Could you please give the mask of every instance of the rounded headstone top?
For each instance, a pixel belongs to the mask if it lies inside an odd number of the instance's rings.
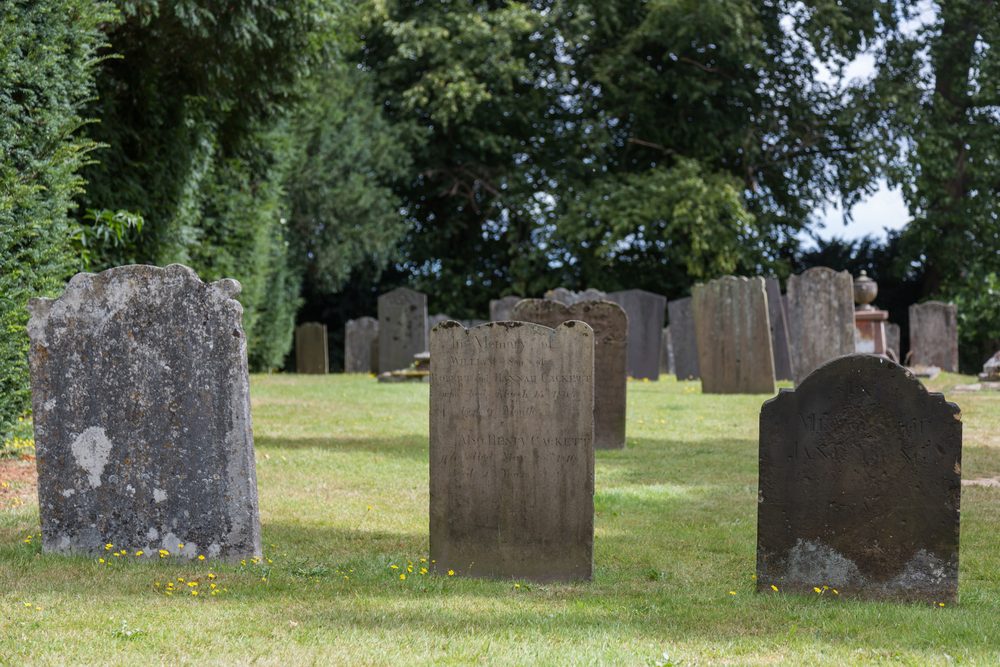
[[[855,303],[857,304],[859,310],[869,310],[875,307],[871,305],[877,296],[878,292],[878,283],[868,276],[866,271],[862,270],[857,278],[855,278],[853,286]]]

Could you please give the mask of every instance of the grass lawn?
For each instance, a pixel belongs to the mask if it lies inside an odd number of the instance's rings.
[[[960,605],[944,607],[848,601],[827,596],[801,597],[753,593],[756,519],[757,418],[762,396],[702,396],[697,383],[629,383],[628,450],[597,453],[595,575],[593,582],[542,586],[419,574],[428,546],[427,385],[380,385],[366,377],[254,376],[252,384],[261,514],[266,560],[244,566],[112,558],[107,566],[91,558],[42,556],[37,542],[36,502],[0,510],[0,662],[7,664],[115,663],[334,664],[654,664],[668,654],[668,664],[997,664],[1000,660],[1000,488],[976,485],[963,487]],[[948,394],[962,406],[965,428],[964,479],[1000,478],[1000,394]],[[930,384],[944,390],[971,379],[945,374]],[[200,595],[162,593],[170,579],[178,591],[200,590]]]

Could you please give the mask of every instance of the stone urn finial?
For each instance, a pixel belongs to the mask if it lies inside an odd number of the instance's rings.
[[[854,295],[854,299],[857,306],[857,310],[871,310],[875,308],[872,304],[878,293],[878,287],[877,282],[867,276],[867,272],[863,269],[853,283]]]

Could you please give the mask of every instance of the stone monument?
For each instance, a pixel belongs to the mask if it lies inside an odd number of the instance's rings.
[[[246,342],[237,280],[224,279],[206,285],[189,267],[175,264],[164,268],[137,265],[116,267],[97,274],[77,273],[58,299],[32,299],[28,326],[40,518],[44,551],[106,555],[105,545],[156,558],[161,549],[175,556],[238,560],[262,554],[251,421]]]
[[[511,313],[514,307],[523,297],[517,296],[506,296],[499,299],[491,300],[489,305],[490,311],[490,321],[507,321],[511,320]]]
[[[837,272],[825,267],[813,267],[801,274],[793,275],[789,278],[787,294],[787,312],[789,317],[792,369],[795,382],[799,383],[814,370],[832,359],[854,353],[855,344],[854,335],[854,316],[853,279],[848,271]]]
[[[609,293],[605,299],[616,303],[622,307],[628,318],[629,327],[628,336],[628,353],[627,371],[629,376],[638,379],[658,380],[659,376],[660,350],[666,303],[666,299],[661,295],[638,289]]]
[[[594,446],[598,449],[620,449],[625,447],[626,405],[627,379],[626,372],[627,316],[621,307],[614,303],[606,301],[579,302],[569,307],[555,301],[540,299],[527,299],[519,302],[513,310],[513,320],[538,324],[554,329],[564,322],[575,320],[586,322],[593,329],[595,342],[594,363],[595,402],[594,411]]]
[[[764,279],[727,276],[701,284],[696,284],[693,289],[693,307],[703,393],[764,393],[773,394],[775,390],[775,376],[765,283]]]
[[[674,357],[675,374],[678,380],[696,380],[700,378],[697,343],[691,297],[687,297],[668,302],[668,309]]]
[[[585,322],[569,321],[554,329],[524,322],[492,322],[470,330],[450,322],[436,326],[431,335],[430,438],[430,568],[439,573],[548,581],[589,579],[592,575],[594,516],[594,451],[593,447],[594,369],[594,332]]]
[[[909,365],[930,367],[935,366],[947,372],[958,372],[958,337],[957,306],[935,300],[921,304],[911,305],[909,309],[909,326],[910,354]]]
[[[856,304],[855,317],[855,353],[887,355],[888,345],[886,329],[886,324],[889,315],[887,311],[881,310],[872,305],[878,293],[878,287],[876,282],[867,276],[866,271],[862,270],[858,278],[854,279],[854,299]]]
[[[414,355],[427,350],[428,325],[427,308],[427,298],[425,294],[401,287],[382,295],[378,299],[379,362],[378,367],[380,372],[405,369],[411,366]]]
[[[296,372],[300,374],[329,374],[329,361],[327,339],[327,328],[325,324],[310,322],[296,326],[295,336]]]
[[[771,330],[772,349],[775,368],[775,376],[777,380],[792,380],[790,344],[785,303],[780,290],[780,284],[777,278],[771,277],[765,279],[768,309],[768,317]]]
[[[378,320],[368,316],[349,320],[345,326],[345,373],[364,373],[369,374],[378,372]]]
[[[959,408],[939,394],[928,393],[920,381],[898,364],[878,355],[851,355],[833,360],[808,376],[795,390],[784,390],[763,405],[760,418],[757,575],[757,590],[807,593],[836,589],[841,596],[950,603],[957,599],[962,429]]]

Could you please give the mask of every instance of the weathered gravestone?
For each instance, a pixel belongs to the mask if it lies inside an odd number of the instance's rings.
[[[892,358],[894,361],[901,362],[901,338],[900,327],[897,323],[886,322],[886,343],[887,351],[892,353]]]
[[[500,299],[490,300],[490,321],[507,321],[511,320],[511,313],[514,307],[523,297],[517,296],[507,296]]]
[[[628,321],[624,310],[616,304],[605,301],[580,302],[570,306],[544,299],[526,299],[518,303],[513,310],[513,320],[539,324],[554,329],[564,322],[578,320],[589,324],[594,332],[595,347],[594,358],[594,432],[594,446],[598,449],[620,449],[625,447],[626,397],[627,387],[626,364],[626,352]]]
[[[814,370],[832,359],[854,353],[855,347],[855,328],[853,278],[848,271],[837,272],[825,267],[813,267],[801,274],[789,276],[787,293],[787,308],[791,341],[791,365],[794,382],[799,383]]]
[[[909,323],[910,357],[909,364],[913,366],[936,366],[947,372],[958,372],[958,340],[957,307],[953,304],[936,301],[909,306]]]
[[[428,325],[429,329],[432,329],[439,324],[443,322],[456,319],[448,315],[439,313],[440,314],[431,315],[428,319]]]
[[[468,331],[456,323],[441,324],[431,332],[432,378],[430,392],[430,554],[434,570],[479,576],[524,578],[542,581],[588,579],[592,576],[594,465],[593,432],[594,382],[594,333],[587,324],[573,320],[553,329],[534,324],[518,322],[489,323]]]
[[[700,378],[697,343],[691,297],[668,302],[668,309],[673,350],[675,374],[678,380],[695,380]]]
[[[299,325],[295,331],[296,372],[302,374],[327,374],[329,370],[329,364],[327,338],[327,328],[325,324],[310,322]]]
[[[345,326],[345,373],[378,373],[378,320],[368,316],[349,320]]]
[[[784,300],[780,291],[780,285],[777,278],[769,277],[766,281],[766,286],[769,322],[771,329],[771,336],[776,380],[792,380],[789,335]]]
[[[229,278],[205,285],[191,269],[177,264],[166,267],[123,266],[95,274],[76,274],[58,299],[32,299],[29,337],[40,516],[44,551],[105,554],[105,544],[156,557],[161,549],[188,557],[200,554],[232,560],[261,555],[256,478],[251,425],[247,355],[238,282]]]
[[[726,277],[693,286],[693,307],[703,393],[775,393],[774,367],[764,278]]]
[[[427,350],[428,321],[427,312],[427,298],[425,294],[406,288],[398,288],[378,297],[379,361],[378,365],[380,373],[409,368],[412,364],[414,355]]]
[[[581,292],[575,292],[565,288],[559,287],[545,292],[544,299],[555,301],[563,304],[567,306],[586,301],[597,301],[606,299],[606,293],[593,288],[589,288]]]
[[[628,332],[627,369],[628,375],[637,379],[657,380],[659,375],[660,350],[666,303],[666,298],[660,295],[637,289],[609,293],[605,298],[620,305],[628,317],[629,328]]]
[[[811,593],[826,586],[857,597],[944,602],[956,600],[959,546],[959,514],[962,431],[959,408],[936,393],[929,393],[909,371],[882,356],[854,355],[833,360],[807,377],[796,390],[784,390],[761,407],[760,428],[757,577],[758,590],[769,591],[773,585],[784,591]]]
[[[675,374],[674,359],[674,353],[669,325],[663,329],[663,333],[661,345],[660,370],[661,374]]]

